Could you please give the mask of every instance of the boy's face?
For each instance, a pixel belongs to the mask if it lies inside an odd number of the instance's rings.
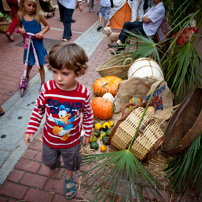
[[[61,89],[62,90],[63,90],[67,91],[76,89],[77,85],[77,82],[74,80],[79,77],[78,74],[77,76],[73,70],[69,70],[65,68],[63,68],[60,70],[59,70],[52,68],[53,77],[56,83],[57,87]]]

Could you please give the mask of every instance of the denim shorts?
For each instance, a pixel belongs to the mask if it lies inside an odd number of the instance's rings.
[[[109,15],[111,7],[104,7],[100,5],[99,8],[99,16],[101,17],[105,16],[105,20],[109,20]]]
[[[72,147],[68,148],[55,149],[51,148],[44,143],[43,144],[42,159],[43,163],[47,166],[52,170],[56,168],[61,156],[62,156],[63,160],[63,168],[67,169],[71,171],[75,171],[79,170],[81,162],[82,162],[82,157],[80,153],[81,145],[80,143]]]

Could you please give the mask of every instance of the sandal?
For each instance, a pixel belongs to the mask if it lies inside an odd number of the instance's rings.
[[[75,183],[73,178],[73,174],[72,176],[68,181],[66,178],[66,173],[64,177],[65,185],[65,197],[68,199],[72,199],[76,194],[76,188]],[[71,187],[69,188],[66,186],[70,183],[71,183]],[[71,192],[73,193],[67,196],[68,192],[69,193]]]
[[[0,114],[0,116],[2,116],[6,113],[4,112]]]
[[[123,47],[121,48],[119,48],[113,52],[114,51],[109,52],[113,55],[115,55],[120,53],[126,49]]]
[[[122,44],[118,44],[117,42],[113,42],[112,44],[108,44],[109,47],[112,48],[119,48],[121,45],[123,48]]]
[[[97,29],[98,32],[102,27],[100,24]]]

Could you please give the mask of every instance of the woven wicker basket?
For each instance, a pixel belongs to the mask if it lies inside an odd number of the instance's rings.
[[[107,60],[99,66],[96,70],[98,72],[104,77],[105,76],[112,76],[110,75],[116,76],[124,80],[127,79],[128,79],[127,72],[128,74],[128,69],[129,69],[133,62],[132,58],[130,57],[132,54],[132,52],[122,52],[124,53],[116,54]],[[112,51],[114,49],[109,49],[109,51]]]
[[[160,122],[157,118],[156,120],[151,113],[146,113],[133,143],[130,150],[140,161],[147,161],[150,157],[160,146],[166,139],[164,134],[160,127]],[[120,150],[124,150],[127,149],[134,135],[139,123],[144,111],[144,108],[139,106],[132,103],[130,103],[125,106],[122,110],[122,116],[113,129],[111,134],[109,140],[113,146]],[[131,111],[125,114],[125,112],[126,108],[131,105],[135,105],[134,106]]]
[[[0,32],[6,33],[7,32],[10,25],[7,21],[3,22],[0,22]]]

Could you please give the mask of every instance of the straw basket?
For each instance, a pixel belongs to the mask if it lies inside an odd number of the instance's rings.
[[[6,33],[8,29],[10,24],[6,21],[2,22],[0,22],[0,32]]]
[[[122,52],[124,53],[116,54],[107,60],[99,66],[96,70],[96,71],[100,73],[100,75],[104,77],[105,76],[112,76],[110,75],[116,76],[124,80],[128,79],[127,74],[128,70],[133,62],[132,58],[130,57],[132,54],[132,52]],[[111,51],[113,51],[113,49],[109,49],[109,53]]]
[[[146,113],[137,134],[135,139],[130,149],[131,152],[141,161],[147,161],[150,157],[160,146],[165,140],[165,137],[163,132],[160,127],[160,122],[157,118],[156,120],[151,113]],[[122,110],[122,116],[113,129],[111,134],[109,138],[109,140],[113,146],[120,150],[124,150],[127,149],[134,135],[143,114],[144,110],[144,108],[134,104],[135,103],[130,103],[126,105],[125,105]],[[134,106],[130,112],[126,113],[125,112],[126,108],[130,106],[130,104]]]
[[[131,78],[136,77],[140,77],[140,78],[144,77],[148,77],[153,76],[159,79],[164,79],[164,76],[162,71],[161,68],[158,63],[151,58],[140,58],[136,60],[135,60],[133,64],[131,66],[128,71],[128,79]]]

